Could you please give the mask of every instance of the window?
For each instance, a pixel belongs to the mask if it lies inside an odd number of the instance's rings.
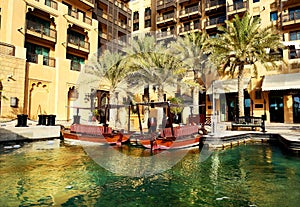
[[[271,12],[270,15],[270,21],[274,21],[278,20],[278,15],[276,10],[275,12]]]
[[[260,0],[253,0],[253,4],[254,3],[260,2]]]
[[[76,45],[80,45],[82,47],[86,46],[85,45],[85,35],[79,33],[74,31],[69,30],[68,33],[68,42]]]
[[[147,19],[149,20],[145,20],[145,28],[151,27],[151,19]]]
[[[297,7],[289,9],[289,16],[290,20],[296,20],[300,19],[300,7]]]
[[[136,10],[133,14],[133,20],[138,20],[139,18],[139,12],[137,11]]]
[[[298,31],[290,32],[290,39],[291,41],[296,40],[300,40],[300,30]]]
[[[148,16],[152,15],[151,14],[151,9],[148,7],[149,8],[145,8],[145,17]]]
[[[70,54],[67,54],[67,59],[70,59],[71,61],[71,68],[70,68],[71,70],[80,71],[81,69],[81,64],[84,64],[85,60],[84,58]]]
[[[27,23],[27,25],[26,25],[29,30],[34,31],[40,33],[42,33],[48,36],[50,36],[50,22],[40,18],[39,18],[35,16],[29,15],[26,17]]]
[[[26,57],[28,62],[38,63],[38,55],[43,55],[43,65],[49,65],[48,60],[49,62],[49,53],[50,49],[45,47],[29,43],[25,43],[25,47],[27,48]]]
[[[133,26],[133,31],[135,31],[139,30],[139,23],[137,22],[138,23],[134,23]]]

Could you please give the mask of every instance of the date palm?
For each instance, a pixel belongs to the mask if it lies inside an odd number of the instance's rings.
[[[118,94],[121,92],[130,93],[126,87],[126,80],[125,82],[126,77],[130,72],[130,68],[127,67],[126,62],[126,56],[120,53],[116,52],[111,52],[107,50],[99,57],[95,57],[89,64],[90,67],[86,67],[85,73],[89,75],[87,79],[86,84],[90,84],[95,85],[95,83],[97,88],[100,85],[105,85],[108,89],[110,96],[110,104],[115,105],[113,104],[118,104]],[[110,109],[110,122],[112,126],[116,126],[115,116],[118,115],[118,111],[115,109]]]
[[[251,65],[254,73],[257,74],[257,63],[260,63],[266,67],[278,67],[276,61],[280,60],[277,56],[273,56],[268,53],[269,50],[276,51],[283,47],[280,41],[280,36],[272,26],[261,28],[260,19],[251,17],[247,12],[241,19],[237,14],[231,21],[227,20],[226,23],[226,27],[219,27],[220,34],[216,37],[209,39],[210,45],[208,51],[210,54],[210,60],[215,63],[224,76],[227,72],[233,77],[238,77],[238,94],[239,116],[244,116],[244,99],[243,82],[245,65]]]
[[[187,71],[193,71],[193,81],[187,82],[193,90],[193,105],[198,106],[199,104],[199,89],[202,90],[205,88],[205,84],[203,80],[204,78],[204,64],[207,60],[207,56],[204,53],[207,46],[207,34],[204,32],[194,32],[187,34],[183,37],[179,37],[176,41],[170,43],[170,49],[171,53],[175,55],[178,59],[184,62],[184,66]],[[198,107],[194,107],[194,113],[199,114]]]

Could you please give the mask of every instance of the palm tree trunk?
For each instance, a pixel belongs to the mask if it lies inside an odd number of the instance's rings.
[[[157,123],[159,125],[157,126],[162,125],[164,111],[163,108],[158,108],[157,111]],[[164,91],[162,86],[159,86],[158,89],[158,100],[159,102],[163,102],[164,100]],[[164,127],[163,125],[162,127]]]
[[[114,128],[116,127],[117,110],[116,108],[112,108],[110,109],[109,110],[109,125]],[[112,95],[110,99],[110,103],[111,105],[115,105],[117,102],[118,96],[117,98],[117,93],[113,92],[109,93],[112,94]]]
[[[239,117],[244,116],[244,88],[243,83],[244,73],[243,69],[244,71],[244,64],[241,64],[240,66],[239,64],[238,81],[238,104],[239,108],[238,106],[239,113],[238,111]]]
[[[193,90],[193,98],[192,96],[193,100],[193,114],[199,114],[199,91],[197,87],[195,87],[191,90]]]

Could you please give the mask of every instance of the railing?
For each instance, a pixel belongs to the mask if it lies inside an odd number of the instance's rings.
[[[43,56],[43,65],[50,66],[51,67],[55,67],[55,62],[56,64],[55,58],[47,57],[48,56]]]
[[[291,49],[293,50],[289,50],[289,59],[296,59],[300,58],[300,49]]]
[[[92,19],[88,17],[85,16],[84,18],[84,22],[90,25],[92,25]]]
[[[108,15],[106,11],[98,10],[97,13],[97,15],[104,18],[105,19],[107,19]]]
[[[228,12],[236,11],[242,9],[246,9],[247,7],[247,2],[245,1],[243,2],[237,2],[232,5],[229,5],[228,8]]]
[[[167,14],[162,16],[158,16],[157,19],[158,22],[163,21],[169,19],[174,19],[175,18],[175,14],[173,13],[169,13],[171,14]]]
[[[185,27],[180,27],[179,31],[181,32],[179,33],[186,32],[187,32],[191,30],[191,27],[189,26],[183,26]]]
[[[205,22],[206,26],[209,26],[221,24],[225,22],[226,18],[227,17],[223,16],[221,17],[210,19]]]
[[[72,35],[68,35],[68,45],[69,43],[78,47],[78,49],[83,48],[89,50],[90,48],[90,43],[86,41],[81,40],[80,38]]]
[[[198,21],[198,23],[194,23],[194,30],[197,29],[201,29],[201,25]]]
[[[56,1],[52,0],[36,0],[34,1],[40,2],[44,2],[44,5],[48,6],[56,10],[58,9],[58,3]]]
[[[175,31],[167,31],[165,32],[161,32],[157,33],[157,38],[162,38],[175,35]]]
[[[71,68],[70,69],[74,71],[80,71],[81,69],[81,64],[79,62],[72,60],[71,62],[71,66],[70,64]]]
[[[296,22],[298,20],[300,20],[300,13],[299,11],[297,12],[291,12],[288,14],[283,15],[283,22],[293,21]]]
[[[213,1],[207,1],[205,7],[206,8],[208,8],[220,5],[225,5],[226,1],[227,0],[215,0]]]
[[[43,38],[43,35],[56,39],[57,31],[49,27],[45,27],[45,26],[39,23],[29,20],[27,20],[26,23],[26,29],[27,29],[34,32],[39,33],[41,38]]]
[[[190,7],[182,10],[180,11],[180,15],[183,15],[195,12],[200,11],[199,8],[198,4],[197,6]]]
[[[174,0],[157,0],[157,10],[158,10],[169,7],[176,7],[176,1]]]
[[[1,42],[0,43],[0,54],[15,56],[15,46]]]
[[[38,54],[31,53],[27,53],[26,56],[27,62],[30,62],[38,64]]]
[[[73,10],[69,10],[68,15],[73,17],[77,19],[79,19],[79,17],[78,12]]]

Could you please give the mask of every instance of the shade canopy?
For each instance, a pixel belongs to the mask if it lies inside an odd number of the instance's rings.
[[[237,93],[238,91],[238,79],[230,79],[228,80],[219,80],[213,81],[213,82],[210,86],[206,92],[206,94],[219,93],[217,94],[228,93]],[[245,89],[247,88],[250,81],[250,76],[249,78],[245,78],[242,80],[243,84],[243,89]]]
[[[280,74],[268,76],[265,76],[265,77],[262,84],[262,90],[264,91],[279,90],[296,89],[300,89],[300,73],[294,73],[290,74]]]

